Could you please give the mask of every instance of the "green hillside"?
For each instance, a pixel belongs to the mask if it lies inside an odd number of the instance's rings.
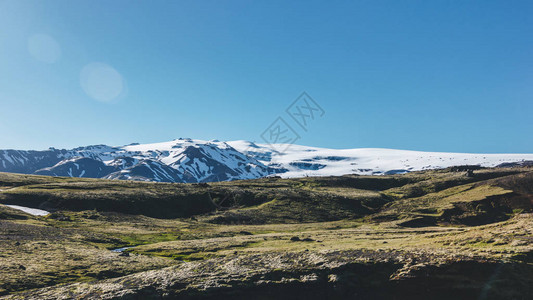
[[[41,218],[0,204],[0,294],[8,298],[34,298],[45,299],[74,298],[101,299],[144,298],[230,299],[264,295],[265,298],[300,299],[344,298],[356,295],[366,298],[389,298],[402,292],[402,298],[448,298],[454,295],[466,298],[524,298],[533,292],[533,170],[529,168],[476,169],[472,174],[456,168],[395,175],[367,176],[312,177],[293,179],[272,178],[204,184],[171,184],[36,176],[0,173],[0,203],[43,209],[52,213]],[[131,247],[119,252],[109,250],[122,247]]]

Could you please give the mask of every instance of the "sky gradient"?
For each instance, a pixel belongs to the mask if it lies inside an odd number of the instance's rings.
[[[280,115],[302,136],[297,144],[334,148],[386,148],[433,151],[488,153],[533,153],[533,17],[533,1],[291,1],[0,1],[0,149],[25,149],[68,148],[92,144],[119,145],[165,141],[181,137],[205,139],[262,141],[260,135]],[[307,132],[299,128],[284,111],[305,90],[324,110],[324,115],[310,122]]]

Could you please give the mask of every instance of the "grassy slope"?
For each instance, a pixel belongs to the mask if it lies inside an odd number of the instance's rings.
[[[103,279],[197,261],[208,264],[245,257],[273,253],[329,253],[333,251],[358,251],[364,249],[378,253],[418,253],[432,261],[450,260],[460,262],[467,256],[475,262],[484,260],[509,261],[520,266],[531,261],[533,226],[531,188],[533,181],[531,169],[489,169],[476,171],[474,177],[447,170],[420,172],[390,176],[354,176],[290,179],[265,179],[219,183],[207,185],[163,184],[0,174],[0,202],[57,209],[55,213],[46,217],[34,217],[0,205],[0,293],[8,293],[68,282],[96,282]],[[106,249],[128,245],[142,245],[129,250],[130,257],[121,256]],[[393,264],[399,278],[410,273],[412,266],[400,261]],[[161,276],[175,276],[176,269],[161,269]],[[298,268],[289,264],[283,267],[288,270]],[[533,280],[526,275],[525,284]],[[118,213],[122,209],[130,214]]]

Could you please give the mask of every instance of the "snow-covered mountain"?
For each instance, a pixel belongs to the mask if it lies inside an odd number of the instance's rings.
[[[81,147],[69,150],[60,150],[53,148],[43,151],[0,150],[0,172],[7,172],[44,175],[134,180],[165,182],[204,182],[259,178],[275,174],[285,177],[320,176],[352,174],[390,174],[460,165],[477,165],[489,167],[510,163],[522,163],[526,161],[533,161],[533,154],[472,154],[425,152],[385,149],[331,149],[292,145],[275,145],[257,144],[246,141],[221,142],[216,140],[208,141],[188,139],[177,139],[169,142],[149,144],[134,144],[118,147],[99,145]],[[285,149],[281,153],[275,149]]]
[[[44,175],[120,179],[165,182],[204,182],[259,178],[276,172],[253,158],[247,156],[233,148],[225,142],[213,141],[204,141],[188,139],[178,139],[170,142],[140,145],[135,144],[119,147],[112,147],[104,145],[81,147],[70,150],[59,150],[52,148],[45,151],[34,151],[0,150],[0,171]]]
[[[346,149],[332,149],[293,145],[277,145],[271,146],[243,141],[226,142],[237,150],[257,159],[268,167],[283,169],[282,177],[321,176],[328,176],[349,174],[370,175],[403,173],[413,171],[443,168],[462,165],[478,165],[484,167],[492,167],[502,165],[506,163],[515,163],[519,165],[533,160],[533,154],[474,154],[429,152],[372,148]],[[281,153],[277,153],[271,149],[286,149]]]

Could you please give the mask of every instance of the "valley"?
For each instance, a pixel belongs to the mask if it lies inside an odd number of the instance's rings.
[[[340,299],[348,297],[383,298],[445,299],[453,296],[484,299],[523,299],[532,293],[533,279],[533,171],[527,167],[499,168],[477,168],[472,172],[465,171],[472,167],[411,172],[399,175],[363,176],[357,175],[293,178],[268,178],[199,184],[159,183],[26,175],[0,173],[0,203],[36,208],[52,212],[44,216],[35,216],[0,204],[0,294],[6,299],[140,299],[170,298],[191,299],[228,299],[256,297],[290,299]]]

